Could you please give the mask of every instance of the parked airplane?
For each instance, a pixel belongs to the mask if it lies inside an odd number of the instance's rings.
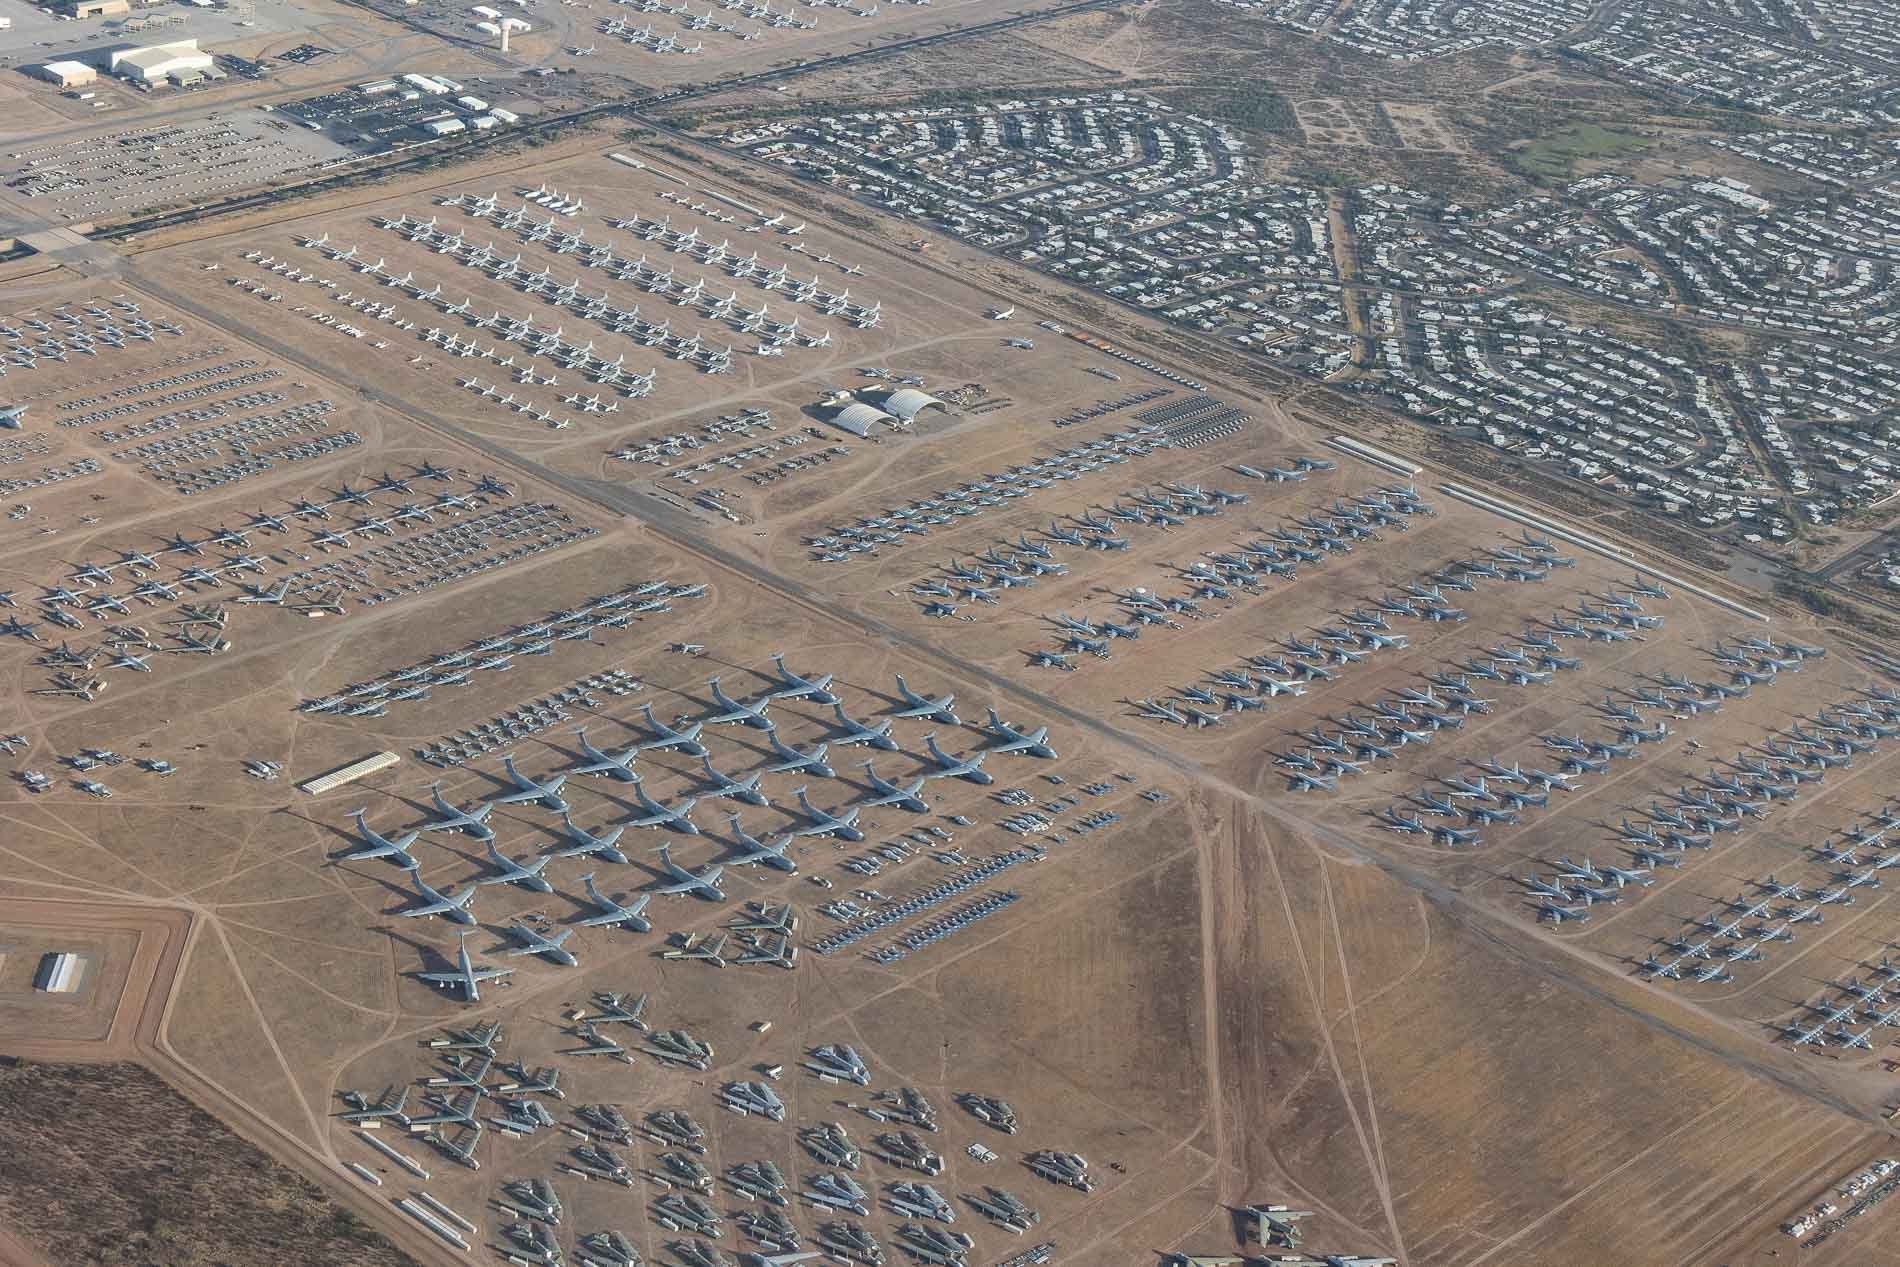
[[[422,881],[417,872],[411,872],[412,884],[423,901],[422,905],[395,912],[402,917],[430,917],[441,915],[453,922],[472,925],[475,921],[471,908],[477,886],[470,884],[454,895],[445,895]]]
[[[834,675],[827,672],[811,680],[793,672],[785,666],[783,653],[774,653],[771,658],[778,672],[781,684],[763,693],[761,705],[768,700],[807,698],[818,704],[838,704],[838,697],[828,689]]]
[[[542,855],[525,864],[517,862],[500,853],[494,841],[490,840],[486,845],[489,860],[498,869],[496,874],[478,879],[475,883],[482,885],[514,883],[538,892],[549,893],[553,891],[552,885],[542,874],[549,861],[556,855]]]
[[[895,718],[922,718],[953,726],[960,724],[960,720],[952,709],[954,694],[948,693],[936,698],[920,694],[908,687],[903,675],[897,674],[894,679],[905,706],[888,714]]]
[[[661,845],[656,850],[662,867],[671,880],[656,886],[650,892],[660,894],[691,894],[715,901],[725,901],[725,894],[716,885],[725,868],[722,864],[706,864],[696,872],[686,869],[671,859],[669,846]]]
[[[759,840],[744,832],[739,813],[729,815],[729,828],[736,844],[747,852],[742,855],[726,860],[726,865],[738,866],[763,864],[777,870],[796,874],[797,864],[786,855],[785,851],[795,838],[795,834],[784,834],[769,842]]]
[[[629,860],[613,846],[625,830],[624,825],[614,827],[600,835],[594,835],[575,824],[565,812],[562,816],[563,833],[570,844],[554,851],[551,856],[560,858],[595,855],[609,862],[624,864]]]
[[[833,705],[836,720],[841,733],[833,737],[829,742],[841,746],[851,746],[863,744],[885,751],[900,751],[899,746],[891,736],[893,719],[887,717],[870,726],[865,725],[849,718],[844,711],[841,702]]]
[[[892,805],[917,813],[928,813],[928,804],[921,795],[926,779],[918,775],[907,787],[893,784],[877,775],[871,761],[867,760],[861,763],[867,774],[867,779],[877,795],[857,802],[856,808],[874,808],[887,805]]]
[[[451,971],[418,972],[413,974],[417,979],[446,988],[452,987],[460,991],[465,1002],[472,1003],[479,1001],[479,986],[482,982],[507,977],[514,969],[500,969],[477,965],[472,962],[466,949],[467,930],[459,934],[457,955],[458,967]]]
[[[466,811],[455,808],[443,800],[438,782],[430,786],[436,817],[423,825],[422,830],[434,831],[441,830],[460,831],[476,839],[485,841],[494,839],[493,830],[487,826],[485,821],[492,811],[493,803],[479,803],[476,808]]]
[[[584,759],[581,764],[568,767],[566,774],[605,774],[619,781],[632,781],[634,777],[632,765],[640,746],[636,745],[615,754],[596,748],[585,739],[585,728],[577,728],[574,733],[580,747]]]
[[[651,899],[651,894],[636,894],[629,905],[621,905],[599,892],[593,882],[594,874],[590,872],[580,876],[586,896],[599,910],[597,914],[581,919],[576,925],[580,927],[620,926],[631,927],[640,932],[650,931],[651,925],[642,913]]]
[[[637,774],[633,780],[635,787],[635,795],[645,814],[625,821],[625,826],[646,828],[667,827],[689,835],[699,835],[701,830],[692,822],[689,816],[698,798],[688,796],[679,801],[676,806],[669,807],[652,799],[645,791]]]
[[[860,807],[851,806],[836,814],[813,807],[806,796],[806,788],[801,786],[794,790],[802,813],[808,825],[794,830],[794,835],[807,836],[821,836],[834,835],[843,840],[858,841],[863,839],[863,832],[855,826]]]
[[[564,773],[555,774],[542,781],[536,781],[520,773],[513,764],[512,753],[503,757],[504,770],[516,786],[517,790],[494,797],[494,804],[537,804],[555,813],[565,813],[569,808],[568,803],[558,795],[567,777]]]
[[[505,928],[508,934],[520,940],[524,944],[502,951],[504,955],[511,957],[537,955],[554,963],[566,966],[577,966],[577,957],[563,945],[573,934],[573,928],[565,929],[551,937],[547,936],[520,922],[513,922]]]
[[[651,705],[642,705],[642,713],[648,727],[657,737],[634,745],[633,752],[673,749],[689,756],[706,756],[708,751],[696,741],[703,723],[696,721],[679,730],[675,730],[660,722],[653,715]]]
[[[365,843],[360,847],[332,859],[338,862],[359,861],[385,857],[393,858],[406,870],[415,871],[419,864],[407,851],[420,834],[413,830],[402,834],[392,840],[369,828],[365,820],[367,808],[359,808],[348,815],[356,824],[357,833]]]
[[[985,753],[996,754],[1021,753],[1043,759],[1056,759],[1057,753],[1047,741],[1048,726],[1040,726],[1029,732],[1019,731],[1001,720],[993,707],[986,709],[988,731],[1003,741],[985,749]]]
[[[980,768],[988,754],[988,750],[979,750],[967,758],[960,758],[944,752],[937,744],[933,733],[925,736],[926,751],[939,768],[926,774],[927,778],[957,777],[976,784],[985,785],[993,781],[992,776]]]

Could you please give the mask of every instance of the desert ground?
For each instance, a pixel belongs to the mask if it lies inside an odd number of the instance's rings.
[[[390,1202],[421,1185],[503,1244],[502,1182],[549,1177],[567,1207],[559,1237],[619,1228],[654,1262],[675,1238],[647,1217],[664,1186],[577,1178],[572,1133],[482,1131],[472,1170],[388,1124],[377,1135],[432,1172],[424,1186],[358,1139],[340,1092],[410,1087],[410,1113],[449,1070],[430,1038],[490,1021],[503,1026],[493,1073],[556,1068],[564,1098],[542,1097],[563,1128],[584,1104],[687,1112],[705,1127],[708,1170],[766,1158],[798,1186],[816,1170],[795,1130],[835,1120],[865,1146],[866,1228],[897,1255],[888,1184],[918,1175],[870,1157],[872,1094],[909,1086],[937,1107],[945,1194],[1009,1188],[1042,1214],[1021,1242],[965,1212],[980,1262],[1053,1241],[1056,1262],[1133,1266],[1167,1252],[1238,1253],[1236,1209],[1257,1201],[1308,1208],[1305,1248],[1424,1264],[1748,1261],[1794,1244],[1774,1228],[1892,1146],[1885,1028],[1864,1048],[1795,1048],[1780,1028],[1829,981],[1867,972],[1900,930],[1874,887],[1714,982],[1647,978],[1641,960],[1768,874],[1810,892],[1836,883],[1815,849],[1886,803],[1894,743],[1880,743],[1575,924],[1544,925],[1519,878],[1564,856],[1625,865],[1616,825],[1782,729],[1875,685],[1834,631],[1777,612],[1758,622],[1673,584],[1638,641],[1564,643],[1579,664],[1538,685],[1472,680],[1489,709],[1341,780],[1338,795],[1293,791],[1275,756],[1550,619],[1658,571],[1707,584],[1671,559],[1564,548],[1576,566],[1445,594],[1466,620],[1392,619],[1409,640],[1200,730],[1144,717],[1136,702],[1180,693],[1522,536],[1523,526],[1342,450],[1231,383],[1207,388],[1250,420],[1204,445],[1147,450],[834,562],[814,538],[1085,444],[1132,445],[1142,410],[1191,393],[1034,322],[990,320],[991,295],[826,219],[758,198],[627,145],[506,172],[458,171],[385,197],[143,251],[110,287],[63,281],[0,314],[13,324],[126,303],[177,332],[7,374],[48,448],[0,469],[97,468],[5,495],[0,579],[40,638],[0,638],[16,772],[40,771],[0,791],[0,942],[97,956],[90,993],[59,1003],[0,985],[0,1054],[77,1061],[135,1058],[423,1263],[461,1258]],[[430,822],[432,787],[458,807],[510,792],[501,754],[537,780],[611,751],[706,717],[780,687],[774,652],[865,725],[890,717],[893,748],[866,746],[810,692],[769,702],[770,737],[803,751],[828,742],[834,774],[767,772],[760,806],[725,797],[698,759],[664,747],[638,754],[639,784],[573,773],[558,794],[589,832],[695,798],[694,828],[627,826],[623,861],[561,856],[545,866],[553,891],[480,883],[467,952],[514,974],[469,1004],[415,976],[454,966],[456,925],[402,916],[421,899],[389,860],[350,861],[353,809],[387,837]],[[1613,731],[1605,705],[1668,674],[1727,681],[1713,648],[1751,634],[1828,650],[1700,716],[1668,716],[1668,733],[1458,849],[1382,829],[1374,815],[1483,761],[1555,764],[1543,736]],[[1190,598],[1194,564],[1348,501],[1408,483],[1434,511],[1142,629],[1060,672],[1032,660],[1063,645],[1058,621],[1126,618],[1117,591]],[[861,843],[800,835],[785,850],[798,869],[730,868],[719,900],[655,893],[649,933],[588,926],[582,874],[623,902],[668,880],[655,848],[696,869],[741,852],[728,814],[761,841],[802,828],[795,792],[832,811],[865,797],[937,772],[924,740],[965,755],[999,743],[988,708],[1057,754],[988,756],[989,784],[926,778],[921,810],[865,808]],[[465,210],[547,185],[586,203],[558,225],[832,338],[757,355],[758,337]],[[686,590],[656,608],[369,712],[307,707],[490,639],[515,640],[602,595],[656,582]],[[384,225],[426,221],[732,352],[732,372],[713,375]],[[603,222],[660,216],[880,307],[865,329]],[[793,969],[661,957],[689,934],[714,935],[750,901],[796,908]],[[931,617],[916,585],[1029,538],[1068,569]],[[633,1028],[605,1025],[630,1059],[574,1054],[595,991],[647,996],[647,1022],[712,1044],[703,1070],[660,1062]],[[419,759],[434,743],[616,670],[640,686],[564,704],[567,716],[445,769]],[[1175,488],[1247,494],[1214,514],[1123,524],[1124,550],[1072,548],[1047,531]],[[474,321],[498,311],[656,379],[649,395],[621,394]],[[866,440],[832,427],[824,402],[845,389],[878,398],[908,376],[949,404]],[[850,921],[1018,849],[1021,860],[955,898],[827,955],[813,945]],[[483,840],[425,830],[412,845],[421,881],[447,894],[496,875]],[[564,844],[559,812],[513,802],[488,818],[499,854],[524,862]],[[701,734],[712,768],[739,778],[776,760],[764,728],[719,722]],[[1879,1210],[1802,1255],[1811,1262],[1896,1262],[1900,1246]],[[769,410],[773,432],[709,438],[665,464],[620,456],[746,409]],[[948,937],[882,963],[869,953],[984,894],[1019,899]],[[721,1109],[721,1087],[781,1065],[782,1124]],[[801,1062],[832,1043],[852,1044],[870,1069],[870,1090],[820,1079]],[[61,640],[94,656],[102,691],[46,695]],[[199,654],[169,631],[184,608],[224,607],[223,651]],[[513,956],[521,924],[571,932],[578,967]],[[1048,1183],[1023,1165],[1044,1148],[1088,1158],[1092,1192]],[[318,797],[295,784],[378,750],[399,763]],[[967,1091],[1007,1098],[1023,1126],[1003,1136],[956,1105]],[[107,663],[130,623],[154,644],[148,672]],[[486,557],[526,540],[545,546],[456,574],[458,532]],[[898,674],[957,718],[899,716]],[[756,485],[743,473],[832,446],[844,453]],[[1304,456],[1334,464],[1283,484],[1243,476]],[[77,629],[38,621],[36,597],[64,586]],[[671,1150],[639,1136],[615,1149],[641,1175]],[[807,440],[733,467],[713,459],[786,434]],[[288,577],[319,604],[245,603]],[[1055,420],[1152,388],[1165,394],[1061,427]],[[189,475],[263,455],[269,465],[219,484]],[[1039,805],[1049,828],[1021,835],[1002,823]],[[69,758],[103,747],[131,760],[80,770]],[[796,1203],[787,1212],[807,1235],[833,1216]],[[902,862],[871,852],[908,837]]]

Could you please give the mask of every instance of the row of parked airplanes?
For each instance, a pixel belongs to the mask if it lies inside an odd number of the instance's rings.
[[[1787,748],[1772,761],[1758,760],[1743,752],[1696,781],[1652,801],[1644,818],[1634,823],[1626,815],[1614,829],[1619,843],[1639,866],[1622,874],[1613,889],[1580,890],[1566,881],[1548,885],[1532,876],[1520,882],[1539,900],[1539,917],[1555,922],[1587,921],[1591,905],[1615,901],[1626,883],[1635,878],[1645,887],[1654,869],[1679,867],[1687,849],[1710,849],[1715,833],[1741,831],[1747,819],[1761,819],[1775,803],[1793,801],[1802,787],[1822,779],[1830,768],[1845,764],[1854,751],[1869,751],[1875,738],[1900,736],[1900,697],[1884,691],[1865,700],[1846,702],[1820,712],[1827,730]],[[1715,937],[1748,937],[1753,940],[1790,940],[1793,924],[1818,920],[1825,905],[1852,904],[1854,888],[1878,885],[1878,872],[1900,864],[1900,851],[1890,851],[1861,867],[1855,849],[1875,847],[1900,820],[1887,811],[1875,817],[1879,830],[1852,829],[1847,847],[1823,847],[1815,852],[1831,869],[1825,882],[1806,891],[1796,885],[1768,883],[1769,899],[1729,904],[1739,919],[1718,914],[1691,922],[1691,926]],[[1707,937],[1691,943],[1682,938],[1669,944],[1677,958],[1666,962],[1650,957],[1643,970],[1674,979],[1690,959],[1710,960],[1713,942]],[[1808,903],[1776,911],[1776,922],[1745,929],[1743,922],[1769,911],[1769,903],[1782,899]],[[1732,949],[1721,956],[1728,960],[1760,957]],[[1714,974],[1698,969],[1698,980],[1715,979]]]
[[[352,526],[340,530],[329,526],[333,507],[348,504],[379,512],[369,496],[381,492],[408,491],[410,479],[450,477],[441,468],[426,463],[408,478],[385,474],[368,488],[353,488],[346,480],[339,491],[323,499],[301,498],[284,514],[258,510],[242,528],[220,527],[197,539],[179,532],[150,550],[124,549],[117,559],[101,562],[90,560],[75,565],[63,585],[46,587],[35,599],[43,622],[28,622],[15,615],[0,622],[0,634],[44,642],[39,630],[45,621],[73,630],[83,629],[82,614],[103,621],[133,614],[132,602],[153,607],[245,575],[262,576],[268,572],[266,559],[248,551],[255,532],[288,533],[296,520],[321,520],[309,543],[313,547],[348,546],[350,534],[394,536],[399,525],[417,520],[430,521],[436,511],[471,509],[477,496],[513,496],[506,485],[490,476],[475,482],[466,494],[440,493],[428,507],[408,500],[391,511],[360,516]],[[336,610],[336,602],[291,603],[288,587],[238,582],[238,604],[284,605],[303,610]],[[195,561],[175,564],[178,573],[167,580],[159,577],[162,556],[181,555]],[[122,595],[101,589],[118,580],[120,571],[139,582]],[[17,591],[0,591],[0,606],[17,609],[20,597]],[[246,552],[226,553],[216,562],[208,561],[209,546]]]
[[[1695,682],[1665,670],[1648,678],[1652,684],[1624,687],[1621,697],[1608,691],[1595,709],[1613,728],[1613,738],[1589,740],[1577,735],[1549,734],[1542,737],[1543,746],[1560,757],[1560,771],[1552,772],[1489,761],[1475,764],[1476,777],[1448,776],[1408,797],[1416,812],[1389,807],[1378,814],[1381,825],[1398,832],[1428,834],[1447,844],[1476,843],[1476,837],[1442,825],[1427,826],[1421,814],[1450,819],[1465,814],[1473,824],[1514,824],[1521,809],[1546,806],[1551,789],[1570,790],[1570,781],[1580,775],[1604,773],[1613,759],[1634,757],[1640,744],[1661,742],[1670,732],[1666,719],[1646,725],[1641,709],[1663,711],[1679,718],[1716,710],[1723,700],[1746,693],[1750,683]],[[1745,806],[1755,805],[1748,796],[1787,798],[1800,774],[1771,775],[1769,768],[1744,753],[1735,768],[1754,782],[1744,783],[1718,773],[1710,776],[1712,791]],[[1664,845],[1674,839],[1625,821],[1620,831],[1624,839],[1649,848]],[[1779,760],[1811,762],[1770,738],[1768,751]],[[1462,679],[1431,675],[1435,688],[1462,689]],[[1671,833],[1690,825],[1672,812],[1661,824]],[[1810,658],[1824,654],[1823,649],[1803,646],[1799,651]],[[1697,795],[1697,807],[1716,808],[1705,795]],[[1543,912],[1544,918],[1562,918],[1556,912]],[[1832,758],[1817,755],[1812,761],[1825,762]],[[1796,656],[1791,643],[1781,649]]]
[[[1073,515],[1070,524],[1055,522],[1034,542],[1025,535],[982,552],[969,564],[953,558],[935,577],[912,584],[912,592],[939,600],[964,599],[995,605],[1000,590],[1032,585],[1042,576],[1065,574],[1066,567],[1052,561],[1051,544],[1117,552],[1129,547],[1120,525],[1178,526],[1193,517],[1217,514],[1225,507],[1246,503],[1248,495],[1190,484],[1166,483],[1160,493],[1145,488],[1127,495],[1132,505],[1124,506],[1120,500]],[[1167,619],[1167,612],[1195,611],[1198,601],[1231,598],[1231,586],[1254,589],[1271,575],[1295,580],[1300,562],[1321,563],[1328,553],[1350,551],[1352,541],[1370,538],[1378,526],[1404,529],[1406,516],[1429,512],[1429,506],[1414,497],[1382,490],[1361,494],[1350,503],[1336,499],[1331,513],[1310,514],[1239,548],[1237,552],[1208,553],[1205,561],[1184,565],[1180,573],[1195,589],[1188,599],[1135,598],[1127,594],[1120,595],[1140,624]]]
[[[864,514],[851,523],[834,524],[804,540],[817,560],[836,563],[926,536],[932,527],[946,525],[1013,503],[1060,482],[1078,479],[1083,475],[1149,455],[1170,445],[1158,424],[1140,423],[999,471],[991,472],[874,514]],[[1042,534],[1051,542],[1084,545],[1083,527],[1096,535],[1115,536],[1091,525],[1068,526],[1058,521]],[[1121,549],[1114,545],[1096,548]]]

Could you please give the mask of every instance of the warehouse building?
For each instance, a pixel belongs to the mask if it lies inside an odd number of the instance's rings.
[[[308,795],[320,795],[397,764],[400,759],[396,752],[380,751],[298,784],[298,789]]]
[[[96,82],[98,73],[93,67],[77,61],[61,60],[40,66],[36,72],[40,77],[65,89],[85,87]]]
[[[167,81],[182,83],[197,82],[215,69],[212,56],[198,49],[196,39],[192,38],[149,47],[121,49],[110,54],[109,68],[113,74],[133,82],[150,85]]]

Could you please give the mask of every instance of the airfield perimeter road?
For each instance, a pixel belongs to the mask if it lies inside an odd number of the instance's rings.
[[[1339,832],[1312,822],[1283,803],[1257,796],[1171,750],[963,658],[924,637],[859,613],[840,610],[821,593],[725,548],[705,535],[697,519],[637,490],[553,471],[426,409],[371,389],[363,397],[425,428],[482,452],[499,466],[555,486],[636,521],[669,543],[738,573],[781,600],[852,625],[868,639],[899,647],[981,683],[1043,720],[1061,720],[1172,769],[1214,795],[1248,807],[1272,822],[1303,834],[1334,859],[1374,865],[1427,901],[1448,920],[1481,939],[1518,965],[1796,1094],[1883,1130],[1877,1097],[1865,1086],[1827,1077],[1828,1069],[1784,1051],[1751,1042],[1697,1007],[1650,984],[1607,978],[1599,961],[1582,949],[1542,935],[1444,884],[1439,878],[1372,851]],[[321,374],[331,369],[306,352],[177,293],[141,269],[135,258],[124,269],[125,281],[231,335],[263,345],[278,357]],[[1202,920],[1211,1104],[1220,1105],[1218,986],[1221,979],[1218,919]],[[1221,1199],[1240,1199],[1222,1112],[1211,1113]],[[1213,847],[1203,847],[1199,859],[1203,897],[1214,911],[1225,879],[1216,869]],[[1368,1105],[1368,1120],[1356,1125],[1377,1175],[1377,1125]],[[1261,833],[1267,864],[1277,874],[1279,863],[1274,840]],[[1328,1060],[1344,1092],[1347,1073],[1335,1052]],[[865,247],[895,254],[896,248],[865,240]]]

